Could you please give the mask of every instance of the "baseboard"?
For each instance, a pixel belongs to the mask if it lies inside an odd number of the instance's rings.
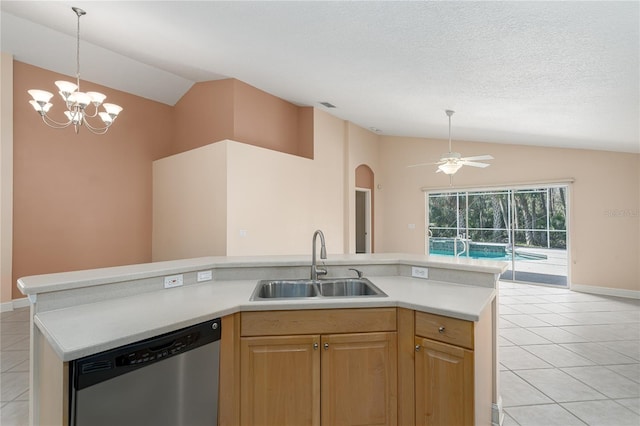
[[[636,299],[640,299],[640,291],[636,290],[619,289],[615,288],[604,287],[584,285],[577,284],[573,284],[569,287],[572,291],[602,295],[619,297]]]
[[[492,426],[501,426],[503,423],[504,418],[504,414],[502,406],[502,399],[500,395],[498,398],[498,402],[493,404],[492,405]]]
[[[9,312],[14,310],[15,309],[29,306],[29,302],[28,298],[24,297],[26,298],[15,299],[11,301],[7,302],[0,303],[0,312]]]

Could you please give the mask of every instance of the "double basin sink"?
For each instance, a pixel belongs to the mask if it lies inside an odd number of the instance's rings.
[[[257,285],[252,295],[250,300],[255,301],[277,299],[289,299],[294,298],[301,299],[331,297],[386,297],[388,296],[366,278],[338,278],[336,279],[308,280],[307,279],[291,280],[260,280]]]

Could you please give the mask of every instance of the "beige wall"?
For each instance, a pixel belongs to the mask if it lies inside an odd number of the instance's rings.
[[[319,228],[325,233],[328,253],[343,253],[343,178],[343,121],[317,110],[314,114],[315,132],[315,160],[309,159],[234,141],[221,141],[154,162],[154,216],[153,261],[214,255],[310,254],[312,233]]]
[[[173,110],[174,129],[171,154],[183,152],[218,141],[233,138],[234,134],[234,126],[233,122],[234,112],[233,106],[234,92],[234,79],[229,79],[195,83],[176,104]]]
[[[215,132],[199,140],[198,125],[213,115],[220,118],[229,113],[229,97],[214,97],[214,103],[206,105],[217,82],[199,84],[204,92],[192,91],[174,108],[83,81],[83,89],[104,91],[110,101],[123,105],[124,111],[108,134],[96,137],[85,130],[76,136],[71,129],[55,130],[44,126],[28,103],[27,89],[34,87],[55,90],[52,82],[65,76],[13,61],[13,186],[7,183],[7,106],[7,55],[3,55],[2,90],[2,223],[2,276],[8,275],[7,256],[12,256],[12,283],[20,276],[150,261],[152,257],[152,161],[220,137]],[[225,183],[213,192],[227,192],[226,218],[215,221],[213,244],[224,244],[227,254],[310,253],[310,235],[316,227],[325,230],[329,252],[355,252],[354,192],[356,167],[364,163],[374,171],[376,252],[424,253],[424,197],[421,186],[448,186],[447,177],[428,168],[406,169],[406,165],[438,158],[446,149],[446,141],[391,137],[382,137],[316,109],[297,108],[298,145],[293,154],[309,156],[312,160],[230,142],[223,162],[210,171],[219,181],[226,167],[234,166]],[[496,158],[487,170],[465,168],[455,176],[455,185],[489,186],[573,177],[571,227],[572,283],[637,290],[640,282],[639,239],[640,160],[638,155],[592,151],[540,148],[495,144],[455,142],[455,148],[467,155],[490,153]],[[6,198],[13,189],[13,250],[7,255],[7,222],[11,201]],[[284,223],[281,213],[285,204],[289,210],[305,205],[293,222]],[[158,253],[158,257],[193,256],[178,245],[178,253]],[[234,80],[222,80],[223,89],[237,86],[251,88]],[[8,300],[6,279],[2,280],[2,301]],[[205,117],[188,115],[192,108],[201,108]],[[206,246],[207,254],[218,254],[220,246]],[[23,296],[11,285],[13,299]],[[226,109],[215,102],[227,100]],[[277,231],[287,229],[284,239]],[[243,124],[249,128],[250,118]]]
[[[233,108],[234,112],[234,133],[231,139],[258,146],[282,152],[298,155],[299,151],[298,144],[299,140],[298,133],[298,106],[267,93],[238,80],[233,80],[235,92]]]
[[[236,131],[236,118],[249,143],[275,145],[269,148],[288,150],[294,154],[313,157],[314,113],[312,108],[300,108],[236,80],[232,79],[196,84],[174,108],[84,81],[81,88],[107,93],[107,100],[121,105],[125,109],[107,135],[96,136],[83,129],[76,136],[72,129],[56,130],[44,125],[28,103],[27,89],[39,88],[55,92],[54,80],[72,78],[15,61],[9,56],[14,71],[13,90],[2,96],[4,106],[14,93],[12,108],[4,108],[14,115],[14,182],[3,178],[2,212],[13,211],[13,226],[2,233],[2,246],[12,248],[4,251],[2,275],[9,277],[2,282],[10,290],[2,292],[2,301],[24,297],[15,286],[17,278],[28,275],[145,262],[152,260],[152,161],[233,136]],[[253,100],[268,110],[272,119],[280,125],[251,126],[263,111],[249,107]],[[54,104],[53,112],[61,120],[61,106]],[[181,254],[161,254],[157,256],[187,256],[183,248]],[[3,124],[2,131],[5,136],[12,127]],[[3,88],[10,85],[3,70]],[[5,224],[12,216],[5,213],[1,216]],[[7,150],[3,148],[3,158],[8,158]],[[13,210],[11,204],[11,188],[13,192]],[[11,171],[5,166],[2,173]]]
[[[173,118],[174,127],[171,154],[179,153],[223,140],[234,140],[261,147],[313,159],[313,113],[311,107],[300,107],[267,93],[236,79],[221,80],[196,83],[190,89],[177,103],[174,109]]]
[[[377,239],[379,218],[378,214],[379,210],[379,201],[377,197],[378,191],[376,187],[378,179],[378,171],[380,167],[379,148],[379,136],[371,131],[362,128],[351,123],[347,123],[347,141],[348,163],[346,173],[346,188],[347,198],[346,202],[347,208],[345,222],[347,224],[345,238],[347,242],[346,253],[355,253],[356,248],[355,237],[355,204],[356,170],[360,165],[365,165],[369,167],[373,173],[373,182],[371,182],[372,210],[372,251],[380,252]]]
[[[222,142],[211,144],[153,162],[153,212],[152,261],[159,261],[217,255],[226,255],[227,211],[227,143]]]
[[[107,100],[125,108],[107,134],[98,136],[83,129],[76,135],[72,128],[54,129],[44,125],[29,103],[28,89],[36,87],[54,92],[53,81],[70,77],[14,61],[14,135],[13,298],[24,297],[14,285],[17,278],[28,275],[147,262],[151,260],[152,161],[167,155],[171,141],[171,107],[112,89],[82,81],[82,89],[98,91],[107,94]],[[60,102],[56,96],[52,114],[61,114]]]
[[[570,230],[571,280],[574,284],[640,291],[639,246],[640,234],[639,215],[640,155],[598,151],[564,149],[455,141],[454,149],[466,156],[490,154],[495,157],[490,167],[483,169],[464,167],[454,176],[454,185],[481,187],[573,178],[576,182],[571,185]],[[449,187],[448,177],[440,173],[436,174],[434,166],[406,168],[411,164],[436,160],[447,150],[446,141],[393,137],[381,137],[380,157],[385,159],[377,181],[384,187],[379,193],[383,219],[377,241],[379,251],[424,253],[425,213],[425,197],[420,187]],[[409,229],[409,224],[416,224],[415,229]]]
[[[12,301],[12,256],[13,212],[13,59],[11,55],[1,52],[0,61],[0,303]]]
[[[343,195],[343,121],[317,110],[314,114],[315,131],[314,156],[313,160],[237,143],[229,144],[228,219],[228,255],[287,254],[311,254],[311,235],[317,228],[324,231],[328,253],[343,253],[343,214],[344,210]]]

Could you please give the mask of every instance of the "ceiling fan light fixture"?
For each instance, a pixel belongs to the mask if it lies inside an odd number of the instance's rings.
[[[456,173],[462,166],[462,164],[461,163],[453,162],[448,162],[438,166],[438,169],[444,173],[448,175],[452,175]]]
[[[440,160],[434,163],[423,163],[406,166],[409,167],[414,167],[428,165],[438,165],[436,172],[437,173],[443,172],[451,177],[463,166],[467,166],[485,168],[490,164],[477,162],[477,160],[490,160],[494,158],[489,155],[482,155],[467,157],[463,157],[460,153],[452,151],[451,124],[451,117],[455,112],[452,110],[445,110],[449,123],[449,151],[441,156]]]

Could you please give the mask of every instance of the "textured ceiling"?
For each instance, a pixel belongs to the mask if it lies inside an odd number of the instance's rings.
[[[12,53],[17,60],[74,76],[76,17],[70,6],[82,7],[88,14],[81,19],[81,78],[172,105],[196,82],[233,77],[299,105],[320,107],[323,100],[338,106],[329,112],[363,127],[380,129],[380,134],[437,138],[447,138],[446,109],[454,109],[453,138],[462,140],[640,152],[640,2],[622,2],[300,2],[46,1],[1,1],[1,50]]]

